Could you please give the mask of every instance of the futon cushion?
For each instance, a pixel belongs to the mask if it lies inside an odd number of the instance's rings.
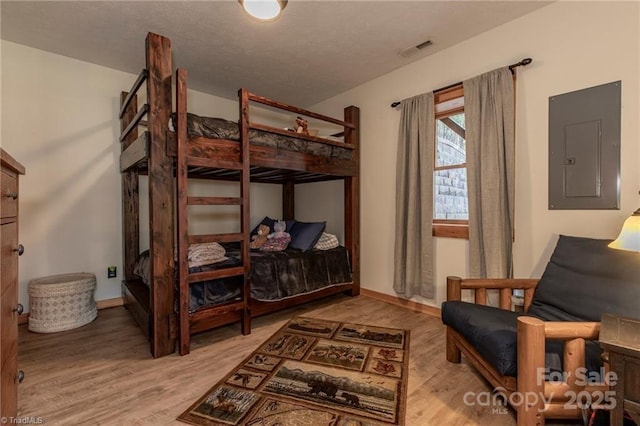
[[[505,376],[517,377],[517,318],[525,314],[500,309],[493,307],[458,301],[447,301],[442,304],[442,322],[451,327],[461,335],[475,348],[477,352],[501,374]],[[563,372],[563,342],[547,340],[545,344],[545,366],[548,372]],[[598,371],[602,364],[600,355],[601,349],[596,342],[588,341],[585,345],[585,366],[588,372]]]
[[[289,247],[304,251],[312,249],[317,242],[325,228],[327,222],[311,222],[309,223],[296,221],[289,232],[291,236],[291,240]]]
[[[500,374],[508,376],[516,376],[517,368],[517,360],[516,356],[517,350],[517,317],[524,314],[476,304],[458,301],[447,301],[442,304],[442,322],[451,327],[465,338],[487,362],[491,364]]]
[[[528,314],[550,321],[599,321],[603,313],[607,312],[627,317],[640,318],[640,253],[614,249],[607,247],[611,240],[594,239],[561,235],[544,273],[536,289]]]

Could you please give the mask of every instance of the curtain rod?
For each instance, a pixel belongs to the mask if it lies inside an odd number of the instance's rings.
[[[531,58],[525,58],[518,62],[510,65],[508,67],[512,73],[515,73],[515,68],[521,66],[526,66],[533,62]],[[459,85],[463,83],[462,82],[458,82],[458,83],[451,84],[447,86],[434,90],[434,93],[442,91]],[[392,109],[393,108],[394,108],[401,104],[401,101],[396,101],[391,104]]]

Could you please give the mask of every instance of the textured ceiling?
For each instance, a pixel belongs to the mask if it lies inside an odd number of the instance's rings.
[[[169,37],[172,41],[174,66],[188,69],[190,88],[235,100],[239,87],[245,87],[255,93],[299,106],[309,106],[539,8],[549,2],[533,1],[315,1],[290,0],[281,18],[273,23],[258,23],[246,18],[237,1],[57,1],[3,1],[0,6],[2,39],[136,74],[144,67],[144,38],[149,31]],[[433,45],[408,58],[400,56],[397,52],[427,40],[433,40]]]

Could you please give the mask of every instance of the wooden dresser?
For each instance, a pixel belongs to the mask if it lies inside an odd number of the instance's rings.
[[[1,230],[0,285],[1,289],[0,298],[0,416],[5,417],[17,417],[17,384],[23,379],[24,375],[17,367],[17,359],[18,317],[24,309],[18,302],[18,257],[23,253],[24,249],[18,242],[18,176],[25,173],[24,167],[0,148],[0,159],[1,171],[0,175],[1,197],[0,202]]]

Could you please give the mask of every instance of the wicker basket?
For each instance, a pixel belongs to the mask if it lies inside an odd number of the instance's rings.
[[[31,280],[28,285],[29,301],[30,310],[28,322],[28,329],[33,332],[48,333],[70,330],[88,324],[97,317],[97,310],[94,295],[94,291],[96,287],[96,278],[94,274],[88,273],[72,273],[45,277]]]

